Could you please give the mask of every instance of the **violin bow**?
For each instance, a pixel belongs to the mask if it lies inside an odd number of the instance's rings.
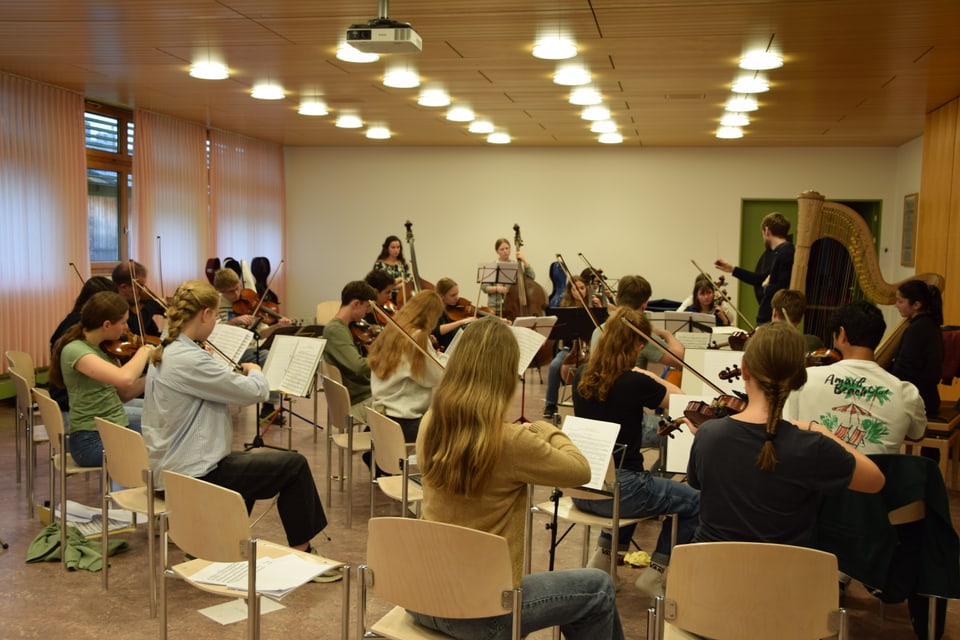
[[[161,291],[161,296],[165,295],[164,294],[164,289],[162,271],[162,257],[161,236],[157,234],[156,238],[157,246],[157,251],[158,273]]]
[[[441,370],[445,370],[445,366],[435,355],[431,354],[424,348],[393,318],[387,314],[375,304],[371,304],[372,308],[375,310],[375,314],[380,314],[384,318],[405,336],[417,350],[434,362]]]
[[[128,262],[129,271],[131,280],[131,288],[133,292],[134,302],[134,306],[138,320],[138,327],[141,340],[141,346],[146,344],[142,316],[139,302],[139,298],[137,292],[137,284],[135,270],[135,261],[131,258]]]
[[[145,293],[154,301],[159,305],[166,311],[168,306],[163,300],[154,293],[146,286],[142,284],[138,281],[134,280],[135,286]]]
[[[670,355],[684,366],[683,367],[689,370],[703,382],[713,389],[720,395],[727,395],[724,391],[678,356],[667,347],[661,344],[649,336],[625,317],[621,315],[620,320],[625,324],[633,331],[645,339],[648,344],[652,344],[664,352]]]
[[[85,285],[85,281],[74,262],[69,262],[68,265],[73,268],[74,271],[79,279],[81,283],[81,285]]]
[[[270,279],[266,284],[263,294],[259,296],[258,302],[251,315],[252,315],[256,318],[266,297],[267,293],[271,291],[271,286],[273,281],[279,274],[284,264],[284,260],[281,259]],[[265,312],[270,312],[271,315],[276,315],[266,309]]]
[[[582,296],[570,294],[577,298],[581,306],[587,313],[595,327],[602,332],[603,330],[586,301]],[[561,254],[557,252],[556,257],[567,278],[568,286],[571,287],[571,292],[576,288],[576,284]]]
[[[616,296],[612,289],[607,285],[602,276],[593,266],[581,252],[577,254],[586,265],[594,279],[595,279],[601,288],[606,291],[606,295],[609,296],[614,305],[617,305],[617,301]]]
[[[708,274],[698,265],[696,261],[691,259],[691,262],[700,273],[709,281],[715,292],[720,298],[731,306],[750,331],[754,331],[756,329],[740,311],[737,306],[733,304],[725,293],[717,286],[712,277]]]

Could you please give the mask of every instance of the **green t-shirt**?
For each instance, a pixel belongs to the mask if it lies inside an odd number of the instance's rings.
[[[96,430],[94,418],[99,416],[122,426],[128,426],[129,422],[117,390],[113,385],[96,380],[76,370],[75,365],[80,358],[88,354],[93,354],[110,363],[115,364],[101,349],[85,340],[77,339],[64,346],[60,358],[62,374],[69,398],[70,408],[70,432]]]

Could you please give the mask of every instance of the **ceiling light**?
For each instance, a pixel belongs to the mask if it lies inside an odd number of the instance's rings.
[[[337,49],[336,56],[339,59],[347,62],[360,63],[371,63],[379,60],[379,54],[362,52],[343,42]]]
[[[485,120],[473,120],[468,127],[468,131],[472,133],[483,134],[488,134],[494,132],[495,128],[492,122]]]
[[[265,100],[282,100],[285,96],[283,87],[279,85],[267,82],[256,84],[253,88],[251,94],[253,98]]]
[[[298,112],[299,114],[309,116],[324,116],[328,114],[328,111],[326,103],[320,100],[312,99],[305,99],[300,102]]]
[[[746,114],[742,113],[727,112],[722,117],[720,121],[721,126],[740,127],[749,125],[750,121]]]
[[[510,136],[504,132],[495,132],[490,134],[487,138],[487,142],[493,144],[509,144],[511,140]]]
[[[432,107],[442,107],[447,106],[452,102],[447,92],[442,89],[432,88],[434,89],[424,89],[419,95],[418,102],[421,106]]]
[[[728,127],[724,126],[719,128],[716,133],[716,137],[722,139],[737,139],[743,137],[743,132],[741,128],[737,127]]]
[[[618,144],[623,142],[623,138],[621,134],[613,132],[611,133],[604,133],[599,136],[598,141],[605,144]]]
[[[591,123],[590,131],[596,133],[612,133],[617,131],[617,126],[615,122],[611,120],[596,120]]]
[[[766,70],[775,69],[783,66],[783,59],[780,55],[770,51],[761,50],[757,50],[746,53],[740,60],[739,66],[743,69],[752,70]]]
[[[473,110],[471,108],[464,106],[454,106],[446,113],[446,118],[451,121],[460,122],[471,122],[475,117]]]
[[[569,39],[562,36],[555,35],[542,38],[538,40],[533,49],[532,53],[534,57],[544,59],[556,60],[572,58],[577,55],[577,46]]]
[[[755,98],[748,96],[738,96],[729,100],[726,105],[726,110],[733,112],[748,112],[758,110],[758,103]]]
[[[345,113],[339,116],[335,122],[335,126],[341,128],[359,128],[363,126],[361,118],[355,114]]]
[[[609,120],[611,115],[609,109],[600,105],[591,106],[584,109],[581,114],[581,118],[587,120]]]
[[[420,79],[416,72],[405,68],[391,70],[386,73],[383,80],[383,84],[388,87],[395,88],[413,88],[420,85]]]
[[[368,139],[387,139],[391,138],[391,132],[386,126],[372,126],[367,129],[365,134]]]
[[[589,71],[581,65],[575,64],[566,64],[558,67],[553,77],[555,83],[567,86],[576,86],[588,84],[591,79]]]
[[[769,83],[763,78],[754,76],[745,76],[737,79],[732,86],[733,93],[763,93],[770,89]]]
[[[229,73],[228,68],[222,63],[211,61],[199,61],[190,66],[189,75],[194,78],[210,80],[219,80],[229,78]]]
[[[569,99],[570,104],[585,106],[598,104],[602,102],[602,96],[595,88],[587,86],[581,86],[572,90]]]

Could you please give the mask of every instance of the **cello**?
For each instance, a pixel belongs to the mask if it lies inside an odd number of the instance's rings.
[[[517,317],[532,316],[543,316],[548,302],[547,295],[543,287],[533,279],[525,277],[525,265],[518,262],[517,283],[511,286],[504,299],[504,317],[513,322]],[[531,366],[540,367],[551,362],[555,340],[547,340],[542,346],[531,362]],[[514,241],[515,251],[519,251],[523,244],[518,223],[514,225]]]

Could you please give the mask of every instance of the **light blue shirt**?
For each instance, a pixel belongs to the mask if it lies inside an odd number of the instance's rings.
[[[142,431],[158,489],[163,489],[161,470],[169,470],[193,477],[203,477],[217,466],[218,462],[230,453],[233,439],[233,426],[228,405],[246,405],[266,401],[269,395],[268,383],[260,371],[252,371],[247,375],[237,374],[225,363],[206,351],[183,334],[166,346],[160,364],[149,366],[145,388]]]

